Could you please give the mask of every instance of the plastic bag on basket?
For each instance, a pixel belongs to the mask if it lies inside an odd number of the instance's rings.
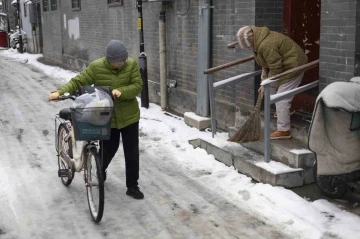
[[[77,113],[76,114],[76,120],[80,122],[84,122],[89,123],[95,125],[104,125],[110,121],[112,113],[113,102],[111,98],[107,93],[100,90],[95,89],[94,93],[86,93],[76,98],[73,104],[73,107]]]
[[[110,96],[105,92],[100,90],[94,89],[96,90],[92,93],[86,93],[76,98],[73,104],[73,108],[80,108],[99,107],[113,107],[113,102]]]

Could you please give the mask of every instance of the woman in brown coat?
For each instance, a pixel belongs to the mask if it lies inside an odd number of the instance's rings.
[[[255,60],[262,68],[261,81],[268,77],[271,77],[291,69],[307,63],[308,61],[307,57],[301,47],[290,38],[280,33],[273,31],[271,31],[266,27],[245,26],[245,27],[240,28],[236,35],[238,41],[241,48],[246,48],[250,49],[254,52]],[[277,127],[277,131],[271,133],[270,138],[273,139],[286,139],[291,138],[290,123],[290,108],[293,97],[289,97],[276,103]],[[283,77],[279,81],[272,83],[271,87],[272,91],[272,94],[284,92],[298,87],[305,73],[301,72],[299,73],[293,73]],[[263,94],[264,89],[262,85],[258,91]]]

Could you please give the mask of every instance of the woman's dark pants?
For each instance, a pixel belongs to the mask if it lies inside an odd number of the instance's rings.
[[[138,122],[121,129],[113,128],[111,130],[111,136],[110,140],[104,140],[102,145],[104,150],[103,153],[103,170],[105,171],[118,150],[120,141],[120,133],[122,140],[124,153],[125,157],[126,175],[126,187],[135,187],[138,185],[139,173],[139,122]],[[100,153],[102,149],[100,146]]]

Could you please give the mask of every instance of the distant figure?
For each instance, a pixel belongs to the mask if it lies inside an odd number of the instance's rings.
[[[265,79],[276,75],[296,67],[306,64],[308,59],[301,47],[290,38],[280,33],[274,31],[270,31],[267,27],[245,26],[238,30],[236,37],[241,48],[247,48],[253,51],[256,62],[262,67],[261,82]],[[277,117],[277,130],[270,134],[270,139],[287,139],[291,138],[290,123],[290,114],[295,113],[295,111],[290,112],[291,103],[294,97],[290,97],[276,103],[276,110],[275,117]],[[284,92],[298,87],[303,77],[304,73],[303,72],[293,73],[283,77],[278,81],[271,84],[271,94]],[[264,88],[262,85],[259,89],[259,93],[264,94]]]

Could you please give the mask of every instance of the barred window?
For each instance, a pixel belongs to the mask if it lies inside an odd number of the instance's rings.
[[[48,0],[43,0],[43,12],[45,12],[49,11],[49,4]]]
[[[27,17],[27,3],[25,3],[23,4],[24,12],[24,17]]]
[[[114,6],[123,5],[123,0],[107,0],[108,5],[110,6]]]
[[[50,0],[51,9],[50,7],[51,11],[53,11],[57,10],[57,0]]]
[[[80,10],[81,8],[81,1],[79,0],[72,0],[72,9],[75,10]]]

